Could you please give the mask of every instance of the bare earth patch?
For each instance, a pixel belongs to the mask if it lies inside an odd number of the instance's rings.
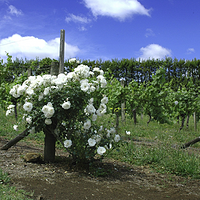
[[[103,175],[100,177],[96,177],[90,173],[90,171],[86,169],[84,170],[71,163],[67,156],[66,152],[59,150],[56,151],[57,162],[49,164],[39,163],[33,163],[25,162],[23,158],[27,153],[39,153],[43,154],[43,149],[23,142],[21,142],[7,150],[0,150],[0,167],[3,171],[8,173],[11,178],[11,183],[17,188],[32,192],[30,198],[34,199],[55,200],[80,200],[89,199],[102,200],[126,200],[139,199],[148,200],[157,199],[161,200],[165,199],[176,200],[174,199],[185,200],[200,200],[200,180],[194,180],[176,176],[165,174],[165,175],[153,172],[147,167],[138,167],[119,162],[111,159],[104,159],[102,164],[97,162],[96,167],[98,175]],[[7,141],[0,137],[0,147],[4,145]]]

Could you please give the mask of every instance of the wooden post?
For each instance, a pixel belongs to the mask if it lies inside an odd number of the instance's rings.
[[[200,141],[200,137],[197,138],[189,142],[184,144],[181,148],[185,149],[186,148]]]
[[[28,129],[25,129],[25,130],[13,139],[6,143],[1,149],[2,150],[7,150],[21,140],[25,137],[29,135],[30,131],[29,133]]]
[[[194,112],[194,131],[197,131],[197,125],[196,112]]]
[[[44,153],[44,162],[47,163],[54,162],[55,160],[55,149],[56,139],[53,134],[52,134],[46,129],[44,129],[45,138]]]
[[[141,108],[141,120],[143,120],[143,108]]]
[[[60,51],[59,66],[59,73],[64,73],[64,53],[65,39],[65,30],[62,29],[60,33]]]
[[[125,102],[124,100],[121,104],[121,119],[123,123],[125,120]],[[121,82],[122,87],[124,87],[124,79],[122,79]]]
[[[116,128],[115,126],[116,130],[116,133],[118,133],[119,125],[119,119],[120,111],[116,111],[115,113],[116,117]]]
[[[45,137],[44,144],[45,142],[44,147],[44,162],[48,163],[50,162],[54,162],[55,158],[55,148],[56,140],[57,140],[55,136],[52,134],[50,130],[47,129],[49,128],[46,128],[42,131],[44,131]],[[52,62],[51,67],[51,75],[58,75],[59,69],[59,63],[57,62]],[[53,129],[52,131],[54,131]]]
[[[28,76],[29,78],[32,74],[32,69],[30,68],[29,67],[27,71],[28,72]]]
[[[56,77],[59,73],[59,63],[57,62],[53,62],[51,63],[51,67],[50,71],[51,75],[56,75]]]

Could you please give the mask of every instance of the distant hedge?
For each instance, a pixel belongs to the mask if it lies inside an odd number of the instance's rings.
[[[98,67],[108,73],[108,77],[113,77],[118,79],[125,78],[127,83],[133,80],[139,83],[143,82],[147,82],[152,80],[152,73],[155,73],[157,69],[161,66],[166,70],[166,80],[172,81],[174,85],[181,83],[187,82],[187,79],[190,77],[195,85],[200,85],[200,60],[195,59],[191,60],[183,60],[173,59],[168,57],[162,60],[156,59],[148,60],[144,60],[128,59],[120,59],[122,60],[115,59],[106,61],[98,60],[95,61],[85,60],[79,62],[82,64],[88,65],[90,67]],[[40,60],[25,60],[16,58],[16,60],[7,62],[8,63],[1,64],[1,67],[7,66],[9,72],[9,76],[7,77],[8,81],[14,79],[13,75],[18,76],[24,73],[31,67],[33,75],[38,75],[42,73],[50,73],[50,66],[52,62],[57,60],[47,58]],[[71,63],[67,60],[64,64],[65,67],[64,71],[68,72],[72,71],[74,67],[78,65],[78,63]]]

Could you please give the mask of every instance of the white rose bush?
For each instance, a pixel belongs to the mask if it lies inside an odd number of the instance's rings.
[[[103,90],[106,86],[106,81],[103,71],[96,67],[92,70],[88,66],[80,64],[72,72],[59,74],[58,76],[46,75],[31,76],[20,85],[18,84],[14,86],[10,91],[11,95],[16,98],[20,98],[20,104],[22,108],[22,119],[26,122],[26,126],[30,133],[37,132],[47,129],[56,135],[73,158],[77,161],[93,161],[96,154],[102,156],[112,149],[120,142],[120,136],[116,133],[114,128],[106,129],[106,127],[98,126],[96,120],[106,114],[107,108],[108,98],[103,94]],[[13,113],[13,105],[9,105],[6,115],[9,115]]]

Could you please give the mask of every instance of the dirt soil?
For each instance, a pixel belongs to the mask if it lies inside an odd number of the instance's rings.
[[[0,167],[3,171],[8,173],[11,178],[11,184],[19,189],[23,189],[31,193],[30,198],[38,200],[86,200],[135,200],[139,199],[146,200],[162,200],[166,199],[175,200],[200,200],[200,180],[194,180],[167,174],[161,174],[153,172],[149,167],[140,167],[129,165],[110,159],[105,159],[102,164],[97,162],[96,167],[96,175],[103,175],[98,177],[86,169],[81,169],[75,165],[71,164],[66,152],[60,150],[56,150],[56,158],[57,162],[49,164],[25,162],[23,158],[26,154],[31,152],[43,154],[43,149],[32,143],[28,144],[20,141],[20,142],[6,151],[4,150],[0,150]],[[2,138],[0,138],[0,148],[7,142]]]

